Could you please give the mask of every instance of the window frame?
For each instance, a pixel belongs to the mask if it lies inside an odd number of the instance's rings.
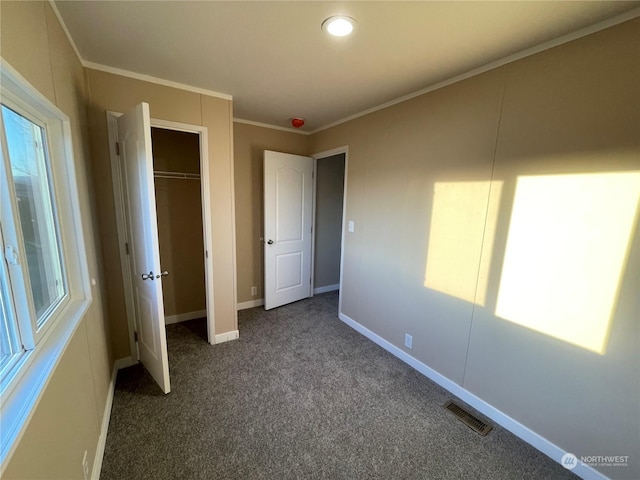
[[[10,334],[8,342],[10,350],[16,350],[11,356],[7,363],[0,368],[0,379],[4,378],[5,372],[10,372],[19,361],[24,351],[24,346],[20,336],[19,325],[15,313],[14,301],[13,299],[6,262],[0,262],[0,308],[2,309],[8,324],[7,328]],[[0,230],[0,247],[4,253],[4,241],[1,227]]]
[[[91,287],[84,236],[69,117],[37,90],[4,60],[0,57],[0,102],[45,129],[51,194],[60,250],[62,254],[62,269],[67,293],[44,324],[38,330],[26,275],[15,275],[27,269],[23,251],[19,253],[20,268],[5,264],[12,301],[23,351],[0,381],[0,462],[2,474],[65,350],[92,302]],[[19,220],[15,215],[15,201],[5,201],[10,194],[3,186],[1,211],[3,243],[23,249]],[[0,167],[5,175],[8,162],[3,153]],[[2,251],[2,262],[6,258]],[[25,321],[25,311],[29,315]]]
[[[44,321],[38,326],[38,314],[35,309],[35,304],[30,287],[24,293],[20,292],[15,311],[25,349],[30,350],[43,338],[49,328],[62,313],[70,301],[69,280],[65,262],[66,258],[62,237],[59,205],[63,200],[56,190],[67,190],[55,186],[61,184],[64,188],[64,161],[53,162],[53,158],[64,158],[64,147],[58,143],[63,134],[57,121],[51,121],[11,92],[2,91],[1,105],[5,106],[43,130],[45,138],[43,147],[46,163],[45,168],[49,185],[56,238],[61,255],[62,278],[66,292],[58,301],[47,309]],[[19,254],[20,260],[25,269],[9,269],[9,278],[12,285],[30,284],[29,269],[26,264],[25,241],[19,219],[17,204],[11,197],[18,198],[10,175],[7,171],[6,180],[8,191],[4,191],[4,184],[2,197],[3,205],[2,218],[9,221],[3,226],[4,240],[5,244],[19,246],[20,250]],[[0,141],[2,145],[2,155],[8,154],[8,146],[3,132],[0,132]],[[3,167],[10,165],[10,159],[6,158]],[[0,117],[0,125],[5,125]],[[3,177],[0,181],[6,181]]]

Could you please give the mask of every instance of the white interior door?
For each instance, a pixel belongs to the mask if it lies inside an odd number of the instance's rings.
[[[313,158],[270,151],[264,151],[264,216],[265,300],[265,309],[270,309],[311,296],[311,248],[312,244]]]
[[[123,178],[127,227],[129,235],[129,257],[132,280],[136,327],[140,360],[165,393],[169,393],[170,387],[162,288],[153,171],[153,164],[149,107],[147,103],[142,103],[117,119],[118,139]]]

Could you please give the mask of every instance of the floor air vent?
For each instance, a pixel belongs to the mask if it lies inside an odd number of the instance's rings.
[[[485,423],[452,401],[449,401],[443,406],[457,416],[460,421],[479,434],[483,436],[487,435],[492,428],[492,426]]]

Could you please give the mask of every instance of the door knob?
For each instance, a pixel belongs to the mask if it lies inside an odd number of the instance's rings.
[[[154,279],[154,275],[153,271],[150,271],[149,274],[141,274],[142,280],[148,280],[148,279],[152,280]]]
[[[272,245],[274,243],[273,240],[269,239],[267,242],[268,245]]]
[[[161,274],[156,275],[156,278],[160,278],[168,275],[168,271],[165,271],[161,272]]]

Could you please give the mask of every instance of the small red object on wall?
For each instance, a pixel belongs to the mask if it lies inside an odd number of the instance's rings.
[[[296,128],[300,128],[304,125],[305,121],[303,118],[298,117],[294,117],[291,121],[292,126]]]

